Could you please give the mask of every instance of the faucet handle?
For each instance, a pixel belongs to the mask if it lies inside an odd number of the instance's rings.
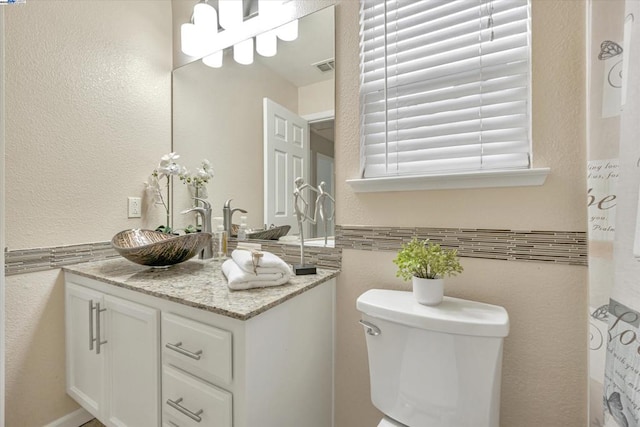
[[[206,208],[198,207],[194,207],[180,212],[182,214],[186,214],[191,212],[195,212],[199,213],[204,214]]]
[[[196,197],[193,198],[193,199],[202,203],[204,209],[211,209],[211,205],[207,200]]]

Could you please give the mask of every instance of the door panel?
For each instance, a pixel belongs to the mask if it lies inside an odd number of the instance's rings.
[[[309,160],[310,156],[309,139],[309,127],[307,121],[268,98],[264,98],[264,164],[265,168],[264,191],[264,222],[268,225],[290,225],[292,234],[298,234],[297,221],[293,207],[293,195],[294,181],[298,176],[309,182]]]
[[[116,426],[143,427],[154,427],[159,425],[159,401],[160,397],[159,374],[159,319],[158,310],[118,298],[106,295],[105,300],[105,315],[107,328],[105,332],[107,361],[108,394],[109,422]]]
[[[97,354],[95,342],[91,343],[91,337],[97,337],[97,326],[95,320],[95,309],[90,311],[90,305],[94,307],[98,302],[102,307],[104,303],[102,294],[83,287],[68,283],[65,288],[65,317],[67,362],[66,367],[67,393],[72,397],[94,416],[99,417],[103,411],[105,377],[104,372],[104,352]]]

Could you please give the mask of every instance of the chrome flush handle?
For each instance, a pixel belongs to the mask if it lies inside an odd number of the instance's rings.
[[[360,318],[359,323],[364,326],[367,334],[373,336],[377,336],[381,334],[381,330],[375,325],[367,321],[361,319]]]

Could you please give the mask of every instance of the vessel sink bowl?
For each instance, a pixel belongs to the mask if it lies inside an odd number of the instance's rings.
[[[112,247],[121,255],[128,260],[138,264],[157,267],[169,266],[183,262],[198,254],[210,242],[212,237],[211,233],[198,232],[178,236],[145,229],[130,229],[118,233],[111,240]]]
[[[252,239],[273,240],[277,240],[281,237],[285,236],[289,231],[291,227],[288,225],[284,225],[282,226],[272,226],[271,228],[264,230],[256,231],[247,234],[247,238]]]

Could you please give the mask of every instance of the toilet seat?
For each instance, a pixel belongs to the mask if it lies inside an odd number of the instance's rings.
[[[409,427],[407,426],[387,417],[384,417],[380,422],[377,427]]]

